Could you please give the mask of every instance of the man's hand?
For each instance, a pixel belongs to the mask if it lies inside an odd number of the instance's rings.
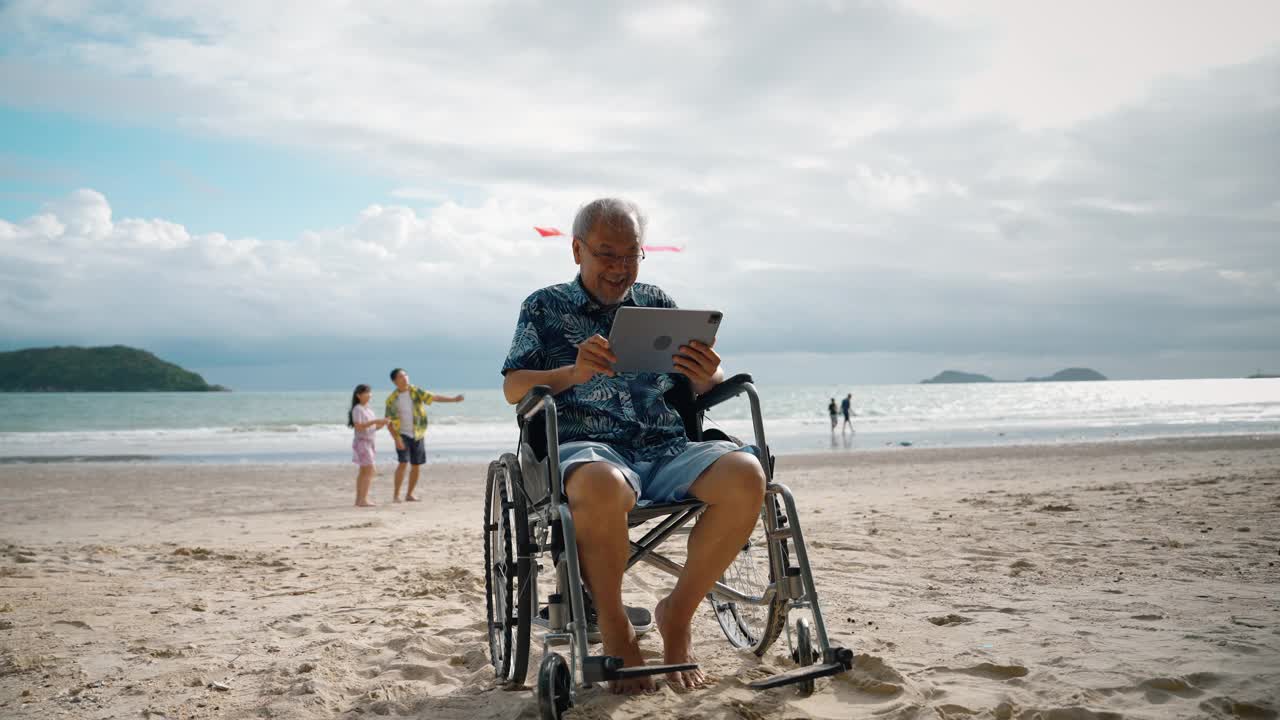
[[[405,445],[403,441],[399,435],[397,435],[395,441],[396,449],[400,451],[405,450]]]
[[[608,340],[597,334],[579,344],[576,360],[572,367],[571,376],[572,381],[575,385],[583,383],[591,379],[595,374],[604,374],[612,378],[616,374],[611,365],[617,361],[617,357],[610,350]]]
[[[717,383],[716,375],[721,363],[721,357],[710,346],[698,341],[693,341],[688,345],[682,345],[680,349],[681,353],[673,356],[673,361],[676,371],[688,377],[692,383],[695,391],[699,394],[707,391]]]

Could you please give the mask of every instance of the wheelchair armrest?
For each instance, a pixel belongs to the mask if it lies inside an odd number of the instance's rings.
[[[517,405],[516,412],[519,419],[527,421],[543,409],[546,399],[552,396],[550,387],[546,385],[536,385],[530,389]]]
[[[728,400],[743,392],[746,384],[753,382],[751,374],[741,373],[729,378],[720,383],[706,393],[699,396],[695,399],[695,407],[698,412],[702,412]]]

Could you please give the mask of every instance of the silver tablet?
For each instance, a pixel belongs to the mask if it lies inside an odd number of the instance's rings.
[[[709,345],[713,343],[723,315],[717,311],[623,306],[618,309],[608,340],[612,351],[618,359],[613,368],[619,372],[647,372],[666,373],[675,372],[672,356],[678,353],[681,346],[696,340]]]

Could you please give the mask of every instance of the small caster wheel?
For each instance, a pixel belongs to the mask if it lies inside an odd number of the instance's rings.
[[[544,658],[538,671],[537,694],[541,720],[559,720],[562,716],[573,704],[571,693],[572,675],[567,663],[559,653],[549,653]]]
[[[796,649],[795,658],[798,665],[806,667],[815,663],[817,658],[814,651],[809,623],[807,619],[801,618],[796,621]],[[815,680],[811,678],[797,683],[797,691],[801,697],[807,697],[813,694],[815,687]]]

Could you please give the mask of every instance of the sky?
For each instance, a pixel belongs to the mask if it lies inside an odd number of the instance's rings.
[[[142,347],[238,390],[338,389],[382,379],[393,365],[410,368],[416,382],[435,389],[496,387],[521,300],[537,288],[574,278],[568,239],[539,237],[533,225],[569,228],[577,207],[597,196],[623,196],[639,202],[649,218],[648,244],[682,246],[683,253],[652,253],[639,272],[685,306],[724,312],[718,348],[729,372],[751,371],[759,382],[835,384],[911,383],[951,368],[1013,380],[1086,365],[1116,379],[1238,376],[1280,369],[1280,4],[1273,2],[973,0],[598,3],[535,1],[97,3],[87,0],[0,0],[0,351],[32,346],[126,344]]]

